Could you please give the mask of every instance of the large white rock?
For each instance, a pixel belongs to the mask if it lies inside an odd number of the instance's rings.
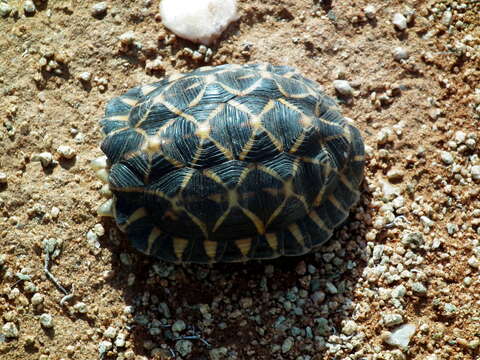
[[[200,44],[209,45],[218,38],[231,22],[238,19],[237,10],[237,4],[236,0],[161,0],[159,8],[163,24],[170,30],[178,36]]]

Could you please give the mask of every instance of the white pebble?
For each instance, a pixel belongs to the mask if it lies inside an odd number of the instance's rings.
[[[363,12],[364,10],[365,15],[368,19],[372,20],[374,19],[376,14],[376,10],[374,6],[372,5],[368,5],[364,8]]]
[[[452,12],[450,10],[446,10],[443,14],[441,21],[445,26],[449,26],[451,24],[452,20]]]
[[[113,327],[108,327],[105,331],[103,335],[107,338],[114,339],[117,333],[117,329]]]
[[[342,329],[342,333],[343,333],[348,336],[349,336],[356,332],[358,327],[358,326],[355,321],[351,320],[346,320],[343,324]]]
[[[403,323],[403,319],[402,315],[398,314],[390,313],[385,313],[387,314],[383,314],[382,318],[383,320],[383,324],[387,327],[389,327],[397,325]]]
[[[104,354],[112,348],[113,344],[109,341],[101,341],[98,348],[99,349],[99,353],[103,355]]]
[[[19,334],[19,331],[17,327],[14,323],[10,322],[8,322],[3,325],[2,330],[3,335],[7,338],[18,338]]]
[[[51,314],[45,313],[41,315],[40,316],[39,320],[42,327],[47,328],[51,328],[54,326],[53,322],[53,318]]]
[[[396,329],[389,335],[385,341],[390,345],[399,347],[403,349],[407,349],[411,338],[414,334],[416,330],[416,326],[412,324],[406,324],[401,326]]]
[[[6,184],[7,182],[7,175],[5,173],[1,172],[0,173],[0,184]]]
[[[470,266],[477,269],[480,268],[480,263],[478,259],[474,256],[471,257],[467,260],[469,261],[467,261]]]
[[[92,7],[92,15],[95,16],[102,16],[106,13],[107,9],[107,3],[105,2],[101,2],[94,4]]]
[[[62,158],[67,159],[72,159],[76,154],[74,149],[67,145],[61,145],[57,148],[57,152]]]
[[[332,82],[336,90],[341,94],[345,96],[352,96],[354,92],[354,91],[349,82],[345,80],[336,80]]]
[[[471,167],[470,172],[471,176],[474,181],[479,181],[480,179],[480,165],[476,165]]]
[[[404,15],[403,15],[400,13],[395,13],[393,16],[392,22],[398,30],[403,31],[407,28],[407,20]]]
[[[29,14],[31,14],[35,13],[36,9],[35,4],[30,0],[26,0],[24,4],[24,11]]]
[[[90,72],[84,71],[86,72],[83,72],[78,75],[78,79],[80,79],[80,80],[85,82],[89,82],[91,79],[92,74]]]
[[[83,302],[77,302],[73,307],[76,312],[83,314],[87,312],[87,305]]]
[[[32,296],[31,301],[32,305],[36,306],[37,305],[42,304],[44,301],[44,297],[43,295],[39,293],[36,293]]]
[[[453,164],[454,160],[454,159],[451,153],[444,151],[442,151],[441,155],[441,159],[446,165],[450,165]]]
[[[51,165],[53,161],[53,156],[51,153],[47,152],[41,152],[43,153],[35,154],[31,157],[32,162],[33,161],[39,161],[42,165],[45,168]]]
[[[396,61],[398,61],[408,59],[409,55],[408,50],[402,47],[395,47],[393,51],[393,56]]]
[[[127,31],[119,36],[119,40],[120,40],[122,44],[128,45],[133,43],[134,42],[136,38],[136,34],[132,31]]]
[[[6,17],[11,13],[12,9],[10,5],[5,3],[0,3],[0,16],[2,17]]]
[[[164,25],[176,35],[194,42],[201,43],[205,45],[209,45],[218,38],[230,23],[238,19],[236,0],[162,0],[160,3],[160,14]]]
[[[123,347],[125,346],[126,338],[125,334],[121,333],[119,333],[116,338],[115,341],[115,346],[119,347]]]

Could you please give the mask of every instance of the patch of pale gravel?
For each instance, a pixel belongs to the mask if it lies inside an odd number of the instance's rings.
[[[0,184],[0,277],[0,354],[25,359],[45,359],[62,357],[126,359],[160,357],[227,359],[430,359],[474,359],[479,350],[478,328],[480,247],[479,156],[480,74],[474,66],[479,52],[478,12],[475,3],[396,4],[387,6],[382,2],[363,2],[355,7],[333,3],[332,9],[304,1],[240,1],[241,20],[227,32],[218,46],[202,47],[177,39],[162,27],[153,1],[136,1],[127,9],[119,2],[100,3],[90,0],[78,7],[67,1],[37,3],[34,13],[2,2],[0,27],[8,37],[0,38],[0,50],[13,64],[0,59],[0,113],[3,123],[0,132],[0,171],[5,175]],[[102,201],[97,192],[102,186],[88,166],[90,160],[100,155],[98,124],[107,100],[140,83],[151,82],[165,73],[180,72],[206,64],[236,63],[266,61],[291,65],[322,84],[329,94],[336,96],[333,80],[347,81],[352,90],[338,98],[344,115],[354,119],[366,138],[368,158],[365,195],[349,221],[321,251],[299,258],[241,265],[217,265],[212,268],[153,263],[126,248],[120,235],[110,223],[98,224],[95,209]],[[43,273],[44,243],[61,244],[49,269],[75,297],[61,304],[62,295]],[[57,31],[44,31],[44,22]]]

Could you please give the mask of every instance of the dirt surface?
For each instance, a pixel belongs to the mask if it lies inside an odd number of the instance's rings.
[[[91,15],[95,1],[64,0],[36,1],[36,11],[25,13],[28,1],[2,0],[0,6],[9,5],[12,11],[0,20],[0,173],[0,227],[0,359],[300,359],[477,359],[480,355],[480,120],[480,3],[476,1],[360,1],[250,0],[239,1],[240,19],[230,26],[212,50],[211,60],[197,55],[198,45],[172,37],[158,18],[158,1],[132,0],[110,0],[105,14]],[[100,220],[95,211],[103,200],[98,191],[102,185],[88,165],[91,160],[101,155],[99,122],[108,100],[135,86],[152,82],[167,74],[189,71],[205,64],[246,63],[267,62],[297,67],[301,73],[323,85],[326,93],[337,99],[344,115],[352,119],[362,131],[369,154],[363,200],[352,212],[351,218],[319,252],[302,257],[233,265],[179,266],[155,262],[133,251],[111,222]],[[53,250],[49,267],[69,297],[60,301],[65,295],[44,273],[45,248]],[[391,344],[404,325],[413,326],[414,332],[407,346]],[[344,97],[335,92],[333,80],[349,80],[354,94]],[[400,31],[391,23],[395,13],[405,14],[409,25]],[[132,42],[118,38],[129,30],[135,34]],[[369,20],[364,12],[368,4],[376,10]],[[57,149],[63,145],[69,146],[75,155],[69,159],[68,150]]]

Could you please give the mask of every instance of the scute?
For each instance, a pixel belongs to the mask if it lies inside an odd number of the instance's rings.
[[[291,67],[266,64],[247,64],[199,68],[189,73],[170,76],[159,82],[135,88],[109,102],[100,124],[105,135],[101,148],[108,157],[109,169],[109,185],[114,197],[114,215],[119,228],[126,233],[132,245],[140,251],[166,261],[206,263],[244,261],[250,259],[266,259],[284,255],[301,255],[319,246],[329,239],[334,229],[345,220],[350,209],[359,199],[365,158],[363,142],[359,131],[341,116],[334,100],[325,96],[316,82],[305,78]]]

